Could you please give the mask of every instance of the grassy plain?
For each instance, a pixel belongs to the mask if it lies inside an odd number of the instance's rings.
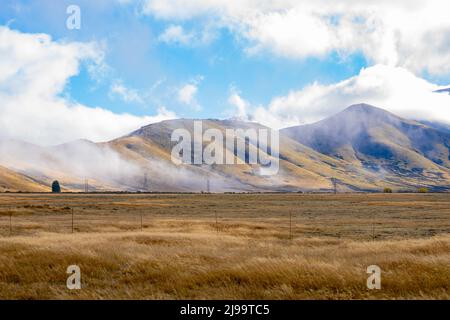
[[[0,194],[0,299],[450,299],[450,194],[156,194]],[[71,291],[66,288],[66,268],[73,264],[81,266],[82,290]],[[366,268],[375,264],[382,269],[382,290],[368,290]],[[74,221],[72,234],[72,208]]]

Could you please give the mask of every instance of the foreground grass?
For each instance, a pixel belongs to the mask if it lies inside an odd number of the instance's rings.
[[[436,237],[425,240],[362,242],[343,240],[306,239],[257,241],[229,236],[223,236],[201,233],[182,234],[149,233],[145,232],[64,235],[60,234],[43,234],[36,238],[18,237],[0,240],[0,296],[4,299],[57,299],[61,298],[114,299],[301,299],[427,298],[450,299],[450,237]],[[81,267],[83,288],[79,291],[68,291],[65,286],[67,265],[76,264]],[[374,263],[382,268],[382,290],[370,291],[366,289],[366,267]]]
[[[60,212],[47,207],[34,209],[37,217],[24,216],[11,236],[4,229],[0,241],[0,298],[5,299],[450,299],[450,234],[446,231],[449,208],[444,198],[417,198],[415,204],[408,198],[401,201],[394,196],[388,199],[369,198],[364,195],[333,199],[339,205],[336,210],[356,205],[355,200],[370,201],[378,211],[376,237],[370,223],[374,221],[373,215],[364,218],[358,208],[343,215],[344,224],[335,216],[335,226],[324,226],[324,222],[333,224],[331,216],[320,211],[323,206],[309,204],[307,214],[295,219],[291,241],[286,223],[277,216],[286,205],[281,195],[271,195],[272,202],[281,209],[270,216],[261,207],[260,220],[257,215],[249,219],[235,213],[245,210],[253,198],[243,198],[228,215],[223,211],[217,225],[209,212],[221,199],[194,197],[183,203],[183,207],[190,207],[188,215],[179,216],[170,205],[163,206],[167,216],[156,215],[146,219],[141,230],[132,212],[124,213],[124,206],[137,205],[139,201],[127,202],[122,198],[119,204],[111,202],[103,208],[94,199],[86,209],[84,224],[71,235],[63,222],[57,227],[48,224],[48,220],[57,223],[65,207],[78,199],[64,198]],[[82,290],[71,291],[66,288],[66,268],[73,264],[79,265],[82,273]],[[366,286],[366,267],[375,264],[382,268],[382,290],[368,290]],[[427,207],[425,221],[413,210],[414,206]],[[8,201],[8,210],[31,214],[22,206],[12,206]],[[429,219],[442,222],[433,228],[435,235],[425,236],[433,224]],[[180,203],[172,199],[158,199],[159,204]],[[113,219],[106,213],[114,208],[120,219]],[[97,215],[90,211],[95,205],[99,205]],[[58,213],[56,218],[50,209]],[[56,202],[47,199],[54,206]],[[405,232],[399,232],[400,225]]]

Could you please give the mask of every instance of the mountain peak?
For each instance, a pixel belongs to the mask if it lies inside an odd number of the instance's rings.
[[[345,111],[342,112],[351,111],[355,111],[374,112],[380,112],[389,113],[389,112],[385,110],[374,106],[369,104],[363,103],[359,103],[361,104],[355,104],[350,106],[343,110]]]
[[[384,109],[377,107],[364,103],[355,104],[348,107],[342,111],[334,115],[319,122],[334,122],[338,121],[353,125],[358,123],[362,125],[365,124],[372,123],[370,124],[385,122],[399,124],[397,123],[402,122],[409,123],[410,121],[402,118]]]

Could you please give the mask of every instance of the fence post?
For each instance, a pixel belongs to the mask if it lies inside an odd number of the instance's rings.
[[[372,241],[375,241],[375,217],[373,212],[371,216],[372,232]]]
[[[141,211],[140,216],[141,229],[141,233],[143,230],[143,214]]]
[[[71,223],[72,235],[74,232],[74,210],[75,209],[71,208],[71,212],[72,218],[71,216],[72,220]]]
[[[12,212],[10,212],[9,231],[11,237],[12,234]]]
[[[375,241],[375,225],[373,221],[372,224],[372,241]]]
[[[219,233],[218,220],[218,215],[216,210],[215,214],[216,226],[216,232]]]
[[[292,212],[290,212],[290,216],[289,227],[289,239],[292,240]]]

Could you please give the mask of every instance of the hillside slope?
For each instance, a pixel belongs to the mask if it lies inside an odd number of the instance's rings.
[[[42,184],[24,175],[15,172],[4,167],[0,166],[0,192],[8,191],[15,192],[19,191],[28,192],[48,192],[50,189],[50,187]]]

